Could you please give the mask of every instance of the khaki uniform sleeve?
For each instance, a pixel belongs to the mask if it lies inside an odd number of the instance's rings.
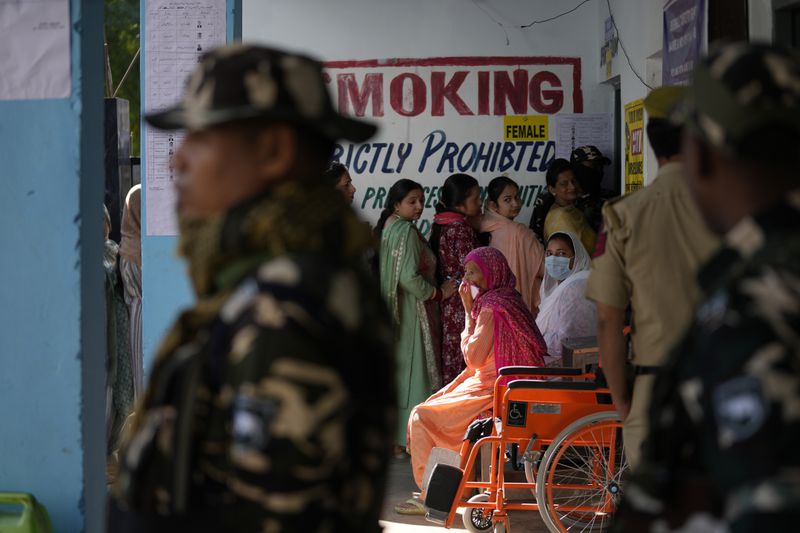
[[[604,252],[598,257],[594,259],[592,271],[588,280],[586,292],[586,297],[598,303],[602,303],[620,309],[626,309],[632,294],[632,287],[630,281],[625,272],[626,267],[625,244],[630,235],[630,231],[625,222],[619,215],[617,202],[604,205],[603,212],[606,231],[606,239]]]

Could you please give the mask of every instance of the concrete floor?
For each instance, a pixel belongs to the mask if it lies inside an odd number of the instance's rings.
[[[390,467],[389,484],[381,522],[384,528],[384,533],[432,533],[448,531],[446,529],[426,521],[423,516],[407,516],[394,513],[393,506],[408,499],[414,491],[418,490],[413,480],[409,461],[407,457],[402,459],[394,459]],[[547,533],[548,531],[537,512],[511,512],[510,517],[512,533]],[[461,518],[457,517],[454,523],[453,531],[465,531]]]

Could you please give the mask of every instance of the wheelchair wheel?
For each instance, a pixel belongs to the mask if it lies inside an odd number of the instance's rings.
[[[472,508],[465,508],[462,517],[465,529],[471,533],[485,533],[493,530],[492,511],[488,511],[484,509]],[[483,493],[472,497],[467,501],[472,502],[488,502],[489,498],[489,494]]]
[[[584,532],[605,531],[609,526],[620,499],[623,477],[628,469],[622,438],[622,424],[616,412],[601,412],[579,419],[565,428],[550,445],[540,465],[537,478],[537,500],[543,520],[551,532],[556,533],[576,530]]]

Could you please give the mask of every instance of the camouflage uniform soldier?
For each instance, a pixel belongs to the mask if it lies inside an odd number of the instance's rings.
[[[628,532],[667,531],[797,531],[800,514],[800,177],[800,60],[788,52],[768,46],[741,43],[724,46],[696,65],[694,79],[686,95],[682,114],[685,119],[684,158],[690,190],[711,230],[724,236],[723,248],[701,270],[699,280],[705,295],[683,340],[676,347],[654,385],[650,416],[651,425],[641,463],[628,482],[616,529]]]
[[[335,114],[324,85],[320,64],[308,58],[260,47],[236,45],[206,53],[191,77],[183,101],[173,109],[147,116],[150,124],[163,129],[187,128],[188,132],[175,157],[180,227],[180,252],[186,259],[198,302],[178,318],[158,352],[147,391],[131,432],[121,450],[121,471],[113,492],[109,531],[278,532],[377,532],[395,420],[389,321],[362,260],[371,238],[341,196],[322,177],[336,137],[363,143],[376,128]]]

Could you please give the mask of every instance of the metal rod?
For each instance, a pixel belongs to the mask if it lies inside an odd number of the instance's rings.
[[[129,65],[116,89],[112,95],[112,98],[117,96],[120,89],[124,83],[127,77],[138,57],[140,52],[140,47],[136,52],[134,57]]]

